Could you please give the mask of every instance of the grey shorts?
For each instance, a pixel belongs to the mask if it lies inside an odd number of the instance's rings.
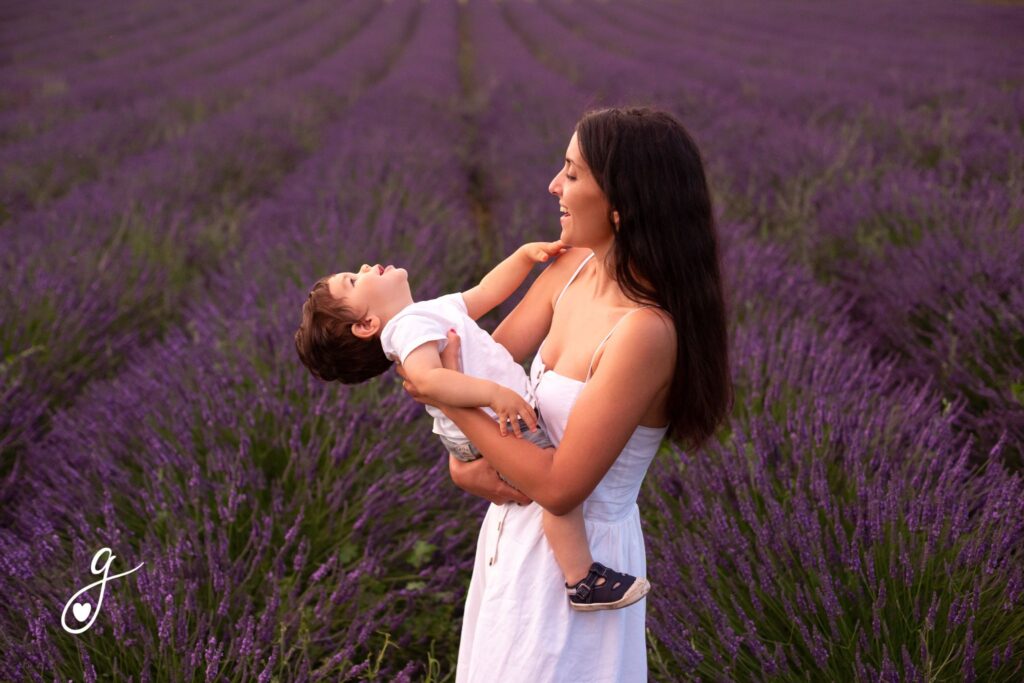
[[[471,462],[482,457],[478,449],[467,439],[454,440],[439,434],[438,437],[455,458],[464,462]],[[543,448],[552,448],[552,444],[543,428],[538,424],[537,432],[530,431],[528,426],[523,419],[519,417],[519,426],[524,440]],[[509,485],[512,485],[499,471],[498,476]],[[509,429],[512,438],[516,438],[513,431]]]

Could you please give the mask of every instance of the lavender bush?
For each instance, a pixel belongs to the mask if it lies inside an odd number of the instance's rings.
[[[422,407],[408,399],[391,374],[356,388],[319,383],[298,363],[290,340],[307,287],[320,275],[376,261],[404,264],[419,298],[464,288],[523,240],[554,239],[555,201],[547,192],[576,119],[588,106],[648,102],[677,112],[704,150],[718,211],[730,310],[736,409],[711,446],[695,454],[665,443],[641,492],[651,582],[648,654],[653,680],[1019,680],[1024,669],[1022,431],[1021,264],[1022,60],[1012,41],[1024,19],[1018,7],[948,3],[835,3],[820,7],[776,2],[482,2],[212,3],[66,6],[57,2],[5,9],[0,77],[0,219],[7,286],[0,297],[0,444],[5,503],[0,509],[0,680],[447,680],[454,672],[463,602],[484,502],[455,490]],[[110,587],[94,628],[76,637],[61,630],[59,614],[101,546],[114,548],[118,572],[144,562],[142,569]],[[518,302],[517,294],[483,322],[492,326]]]

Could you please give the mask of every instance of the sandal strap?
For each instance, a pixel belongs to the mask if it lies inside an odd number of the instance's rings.
[[[599,563],[594,562],[585,578],[578,583],[573,590],[573,602],[591,604],[596,598],[603,602],[608,602],[620,599],[636,579],[630,575],[610,569]],[[597,585],[597,580],[602,577],[606,580],[603,584]]]
[[[598,578],[605,578],[607,584],[611,570],[597,562],[593,562],[586,577],[577,584],[575,588],[575,595],[579,601],[590,603],[596,582]]]

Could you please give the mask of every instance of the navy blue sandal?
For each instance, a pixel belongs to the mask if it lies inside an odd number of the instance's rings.
[[[569,598],[570,606],[577,611],[592,611],[622,608],[632,604],[643,598],[650,590],[650,583],[644,578],[617,572],[595,561],[591,566],[587,576],[574,586],[565,584]],[[598,586],[597,580],[602,577],[606,580]]]

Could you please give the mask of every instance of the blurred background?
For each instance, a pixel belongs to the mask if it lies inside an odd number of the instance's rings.
[[[646,104],[674,112],[698,141],[710,174],[729,296],[736,409],[712,445],[694,453],[665,441],[640,494],[649,567],[648,650],[651,680],[1017,681],[1024,670],[1024,277],[1024,7],[1020,3],[587,0],[66,1],[41,0],[0,6],[0,652],[0,680],[452,680],[465,594],[486,502],[456,489],[425,410],[406,396],[393,372],[357,388],[317,382],[298,361],[292,339],[307,290],[319,276],[379,261],[405,266],[417,299],[469,287],[521,242],[558,238],[557,201],[546,192],[578,119],[588,108]],[[111,573],[146,566],[108,587],[96,625],[77,637],[61,629],[61,610],[104,545],[117,555]],[[480,322],[492,330],[526,288]]]

